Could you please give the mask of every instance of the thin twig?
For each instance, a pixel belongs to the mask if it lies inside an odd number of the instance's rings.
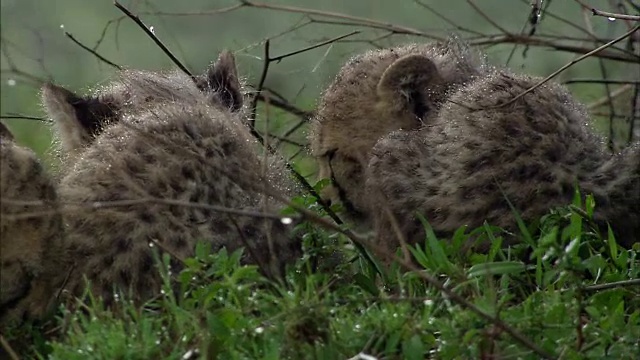
[[[107,64],[120,70],[122,69],[122,67],[116,64],[105,58],[94,50],[86,46],[76,39],[75,39],[73,35],[68,32],[65,31],[64,34],[71,40],[76,44],[85,50],[89,52],[99,59],[100,60]]]
[[[193,202],[170,199],[148,197],[145,198],[86,203],[64,202],[60,203],[62,209],[58,209],[38,211],[27,211],[20,213],[2,213],[3,218],[9,220],[18,220],[54,214],[62,211],[66,212],[82,210],[95,210],[142,205],[158,204],[165,205],[186,207],[204,209],[224,213],[251,217],[275,219],[281,219],[285,217],[277,214],[243,210],[204,203]],[[42,207],[51,205],[41,201],[30,201],[2,198],[0,204],[19,206],[38,206]]]
[[[503,107],[512,104],[527,94],[533,91],[559,74],[568,68],[579,62],[600,51],[618,42],[623,40],[632,34],[639,29],[640,29],[640,25],[637,25],[629,31],[605,44],[577,58],[566,64],[533,86],[527,89],[509,101],[495,106],[493,108]]]
[[[626,20],[635,21],[640,21],[640,15],[631,15],[615,13],[603,11],[594,8],[589,9],[591,10],[593,16],[600,16],[608,18],[609,20],[614,19]]]
[[[114,5],[128,17],[136,23],[154,42],[165,53],[182,71],[188,75],[193,78],[192,74],[173,54],[147,26],[143,23],[139,17],[133,14],[126,8],[117,1],[114,1]]]
[[[343,39],[360,33],[360,31],[356,30],[349,33],[335,37],[331,39],[309,46],[289,53],[274,57],[269,60],[277,62],[287,57],[293,56],[307,51],[315,49],[322,46],[336,42]]]
[[[12,360],[17,360],[21,359],[19,357],[10,345],[8,341],[6,340],[2,334],[0,334],[0,343],[7,353]]]
[[[640,279],[630,279],[632,280],[627,280],[608,283],[587,286],[583,289],[586,291],[596,291],[605,290],[622,287],[640,286]]]
[[[638,80],[623,80],[601,79],[572,79],[564,82],[565,85],[572,84],[586,83],[603,84],[625,84],[640,85],[640,81]]]
[[[634,88],[632,85],[625,85],[620,87],[611,93],[610,96],[605,96],[587,105],[587,110],[592,110],[601,106],[606,105],[609,100],[609,98],[613,99],[624,94],[625,93]]]
[[[258,95],[261,94],[265,83],[271,61],[270,56],[270,41],[271,40],[267,39],[264,44],[264,55],[262,72],[259,81],[256,91],[256,94],[253,98],[250,107],[250,113],[248,121],[249,126],[252,132],[258,132],[255,128],[256,111],[258,98]]]
[[[4,115],[0,115],[0,119],[18,119],[31,120],[43,122],[52,122],[49,119],[41,117],[26,115],[19,114],[13,113],[9,113]]]
[[[436,40],[443,40],[443,39],[412,28],[397,25],[374,20],[367,18],[354,16],[340,13],[304,8],[263,3],[246,0],[238,0],[242,5],[246,7],[260,8],[293,13],[300,13],[308,15],[315,15],[324,17],[348,20],[357,22],[361,26],[378,29],[388,30],[398,34],[405,34],[419,36],[429,38]]]

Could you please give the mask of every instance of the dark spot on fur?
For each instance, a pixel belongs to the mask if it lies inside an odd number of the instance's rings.
[[[131,244],[131,239],[127,239],[121,238],[116,241],[116,244],[118,253],[125,253],[130,251],[132,243]]]
[[[228,156],[232,154],[232,153],[235,149],[235,143],[231,141],[224,141],[221,146],[222,150],[222,153],[226,156]]]
[[[146,210],[139,213],[139,219],[143,222],[147,224],[151,224],[155,222],[157,220],[156,219],[155,215],[148,210]]]
[[[193,168],[192,168],[188,165],[183,165],[181,171],[183,179],[190,180],[195,178],[195,172]]]
[[[139,265],[140,273],[146,275],[148,271],[152,270],[153,262],[153,258],[146,254],[140,258]]]
[[[175,249],[185,249],[187,246],[187,242],[184,238],[183,236],[176,236],[178,237],[174,237],[171,242],[172,244]]]
[[[113,265],[114,261],[114,257],[113,255],[109,255],[102,258],[102,266],[105,268],[109,268]]]
[[[127,269],[122,269],[117,273],[119,273],[119,277],[122,283],[122,284],[127,285],[131,284],[131,280],[132,280],[130,271],[127,271]]]

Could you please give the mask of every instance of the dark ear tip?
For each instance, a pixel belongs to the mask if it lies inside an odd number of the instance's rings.
[[[217,62],[221,62],[235,64],[235,58],[234,54],[230,51],[226,49],[220,52]]]
[[[235,57],[231,51],[227,50],[223,50],[219,55],[214,65],[210,70],[222,74],[226,77],[232,76],[237,78],[237,70],[236,66]]]

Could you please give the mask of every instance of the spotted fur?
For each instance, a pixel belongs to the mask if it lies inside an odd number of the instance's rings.
[[[0,122],[0,325],[19,322],[28,317],[37,317],[46,314],[54,291],[50,278],[53,272],[62,271],[63,255],[61,250],[63,238],[62,233],[62,218],[58,210],[58,200],[54,184],[33,152],[17,143],[8,129]]]
[[[162,280],[154,264],[152,243],[156,242],[172,256],[172,272],[178,271],[181,265],[178,259],[192,256],[197,242],[206,240],[215,250],[225,247],[230,251],[245,246],[245,263],[258,263],[268,276],[279,276],[284,266],[300,256],[301,242],[277,219],[225,213],[210,206],[216,206],[248,212],[278,213],[278,203],[270,195],[287,196],[294,189],[280,161],[259,154],[259,147],[243,122],[242,99],[233,56],[225,51],[205,75],[194,79],[179,73],[162,74],[127,70],[121,73],[120,78],[98,93],[96,106],[107,93],[110,99],[123,99],[107,105],[115,116],[84,142],[69,141],[76,154],[66,167],[59,188],[60,197],[64,203],[86,205],[66,215],[69,257],[73,271],[64,288],[75,295],[81,294],[85,286],[84,276],[90,281],[92,292],[108,303],[113,300],[113,290],[118,289],[136,300],[144,301],[159,293]],[[54,112],[51,117],[70,120],[71,128],[87,129],[75,110],[64,113],[65,118]],[[46,108],[60,99],[49,101],[48,97],[60,92],[50,85],[44,91]],[[61,131],[62,144],[74,131]],[[95,203],[108,204],[99,208],[90,208]]]
[[[319,157],[322,177],[332,178],[334,185],[329,191],[352,206],[356,219],[372,218],[378,242],[392,250],[399,244],[394,222],[399,226],[400,234],[411,243],[424,241],[424,229],[417,214],[424,215],[438,235],[449,236],[460,226],[479,227],[485,222],[517,232],[515,218],[506,198],[526,221],[532,221],[547,213],[551,207],[570,204],[577,184],[584,194],[593,193],[596,201],[595,221],[604,229],[610,223],[620,243],[627,246],[640,241],[640,146],[636,144],[613,157],[607,150],[602,139],[587,125],[590,117],[565,89],[554,83],[547,83],[507,106],[501,106],[541,80],[486,66],[454,43],[430,45],[412,45],[370,52],[349,61],[323,96],[311,138],[314,154]],[[436,66],[393,66],[403,59],[422,55]],[[415,106],[414,96],[406,95],[418,93],[426,107]],[[380,91],[381,84],[389,85],[394,91]],[[507,244],[519,241],[517,237],[507,238]],[[396,78],[385,80],[385,73]],[[478,246],[486,250],[487,243]]]
[[[327,187],[323,195],[331,201],[340,202],[347,208],[347,213],[356,223],[367,224],[369,217],[363,175],[368,163],[371,149],[380,138],[393,131],[416,129],[430,122],[430,118],[436,113],[447,93],[482,72],[482,61],[473,51],[454,41],[442,44],[408,45],[390,49],[374,50],[352,58],[341,70],[321,98],[310,136],[311,150],[319,165],[319,177],[332,179],[331,186]]]

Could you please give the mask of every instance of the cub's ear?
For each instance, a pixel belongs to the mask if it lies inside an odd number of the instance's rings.
[[[234,111],[239,109],[243,106],[243,101],[240,84],[237,72],[234,55],[230,52],[225,50],[219,56],[215,63],[211,64],[204,75],[204,79],[200,78],[197,82],[200,89],[207,92],[214,92],[223,105]]]
[[[9,140],[13,140],[14,138],[12,134],[8,128],[2,123],[0,121],[0,139]]]
[[[42,102],[48,114],[56,125],[64,150],[70,153],[76,151],[89,144],[93,139],[97,135],[101,132],[104,125],[108,122],[117,120],[115,105],[111,103],[92,98],[83,98],[64,88],[47,82],[42,89]]]
[[[428,58],[422,55],[411,54],[400,58],[390,65],[384,72],[377,86],[377,93],[380,99],[393,108],[402,111],[410,110],[421,119],[428,110],[431,102],[427,100],[431,92],[436,92],[443,82],[443,80],[434,63]]]

